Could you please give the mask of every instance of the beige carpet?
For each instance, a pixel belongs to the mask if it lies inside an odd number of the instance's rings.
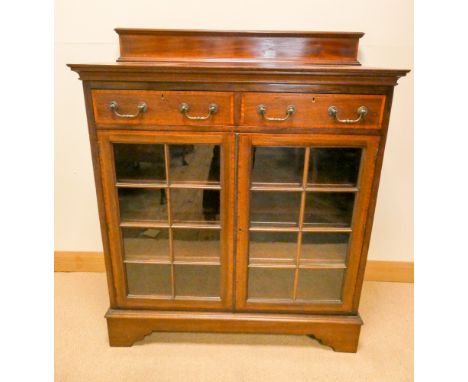
[[[106,324],[103,316],[108,306],[105,275],[101,273],[55,273],[55,373],[57,382],[80,381],[94,382],[149,381],[294,381],[400,382],[413,380],[413,284],[365,282],[360,312],[365,324],[362,329],[359,348],[356,354],[337,353],[305,336],[179,333],[155,333],[130,348],[109,348],[107,340]]]

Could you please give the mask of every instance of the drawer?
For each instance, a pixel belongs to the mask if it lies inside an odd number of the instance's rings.
[[[232,125],[234,120],[233,104],[234,100],[233,93],[225,92],[179,91],[116,90],[92,90],[92,96],[95,122],[98,127],[120,126],[157,125]],[[181,111],[181,105],[186,106]]]
[[[385,102],[385,95],[317,94],[277,93],[245,93],[242,98],[241,125],[246,126],[315,128],[358,128],[377,129],[381,127]]]

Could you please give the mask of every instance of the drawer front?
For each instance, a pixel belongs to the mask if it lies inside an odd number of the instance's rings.
[[[120,126],[157,125],[232,125],[234,120],[233,104],[234,98],[233,93],[225,92],[179,91],[114,90],[93,90],[92,94],[95,122],[98,127]],[[185,108],[181,110],[183,103]]]
[[[245,93],[242,98],[241,125],[246,126],[315,128],[358,128],[377,129],[381,127],[385,102],[385,96],[381,95],[317,94],[274,93]],[[334,107],[332,112],[330,107]]]

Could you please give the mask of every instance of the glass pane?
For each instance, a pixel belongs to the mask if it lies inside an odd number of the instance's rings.
[[[114,144],[114,149],[115,165],[117,180],[122,182],[127,181],[165,181],[164,146],[160,144]]]
[[[273,262],[278,263],[294,264],[297,248],[297,232],[250,232],[250,239],[249,260],[251,264],[269,263]]]
[[[173,229],[174,251],[174,256],[176,261],[214,261],[219,262],[220,256],[220,231],[211,229]]]
[[[190,189],[171,189],[172,217],[174,222],[194,222],[198,223],[209,222],[219,222],[220,206],[220,191],[216,190]]]
[[[294,268],[289,269],[261,268],[249,268],[248,291],[248,298],[251,299],[255,298],[262,299],[292,299],[292,295],[294,279]]]
[[[347,248],[348,250],[349,233],[329,232],[303,232],[302,239],[301,263],[305,264],[308,263],[327,263],[346,264]]]
[[[195,297],[220,297],[220,266],[204,265],[205,266],[186,265],[175,265],[176,285],[176,296],[179,297],[183,296],[188,297],[190,296]]]
[[[301,195],[299,192],[277,192],[251,191],[251,221],[252,225],[279,225],[296,226],[298,225]]]
[[[129,294],[142,295],[152,295],[171,296],[170,265],[138,264],[126,264],[128,292]]]
[[[124,248],[125,260],[141,261],[152,260],[169,261],[169,248],[168,231],[167,229],[153,228],[122,228],[122,233]]]
[[[351,225],[355,193],[329,193],[325,192],[315,193],[311,192],[306,194],[306,202],[304,218],[305,225],[322,225],[343,226],[347,227]]]
[[[291,183],[297,185],[301,185],[303,176],[304,156],[305,148],[289,147],[254,147],[252,150],[252,183]]]
[[[159,221],[162,222],[167,222],[167,218],[166,197],[164,189],[123,188],[119,188],[118,192],[121,220]]]
[[[344,273],[345,269],[300,269],[299,272],[297,296],[297,300],[341,300],[341,295]]]
[[[170,174],[171,182],[189,182],[219,184],[220,178],[220,145],[191,145],[170,145],[171,170]]]
[[[356,185],[358,179],[361,156],[361,148],[311,148],[308,181],[309,184],[329,184]]]

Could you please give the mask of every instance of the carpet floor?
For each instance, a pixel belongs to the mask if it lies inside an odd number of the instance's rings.
[[[105,273],[55,273],[55,381],[60,382],[85,381],[89,382],[152,381],[292,381],[401,382],[413,380],[413,284],[365,282],[361,301],[360,314],[366,324],[362,327],[358,352],[354,354],[338,353],[305,336],[189,333],[154,333],[129,348],[112,348],[108,346],[106,322],[103,316],[108,307],[108,300]]]

